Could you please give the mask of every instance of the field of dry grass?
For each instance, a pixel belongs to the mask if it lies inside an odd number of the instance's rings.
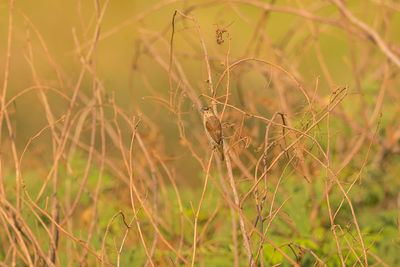
[[[139,1],[29,1],[4,0],[0,7],[0,266],[400,266],[400,92],[400,3],[392,0],[313,0]],[[210,146],[203,126],[201,109],[209,105],[222,123],[224,160],[220,159]]]

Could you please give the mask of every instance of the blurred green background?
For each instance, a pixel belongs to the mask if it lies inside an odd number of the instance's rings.
[[[96,75],[103,88],[101,95],[105,103],[115,98],[115,104],[128,116],[142,119],[138,129],[156,157],[157,153],[167,162],[181,194],[186,224],[182,254],[189,259],[191,255],[193,212],[190,205],[197,207],[205,175],[200,166],[179,138],[177,114],[168,109],[160,99],[169,100],[169,73],[158,61],[169,62],[172,17],[176,9],[197,18],[209,56],[214,85],[226,68],[226,55],[230,44],[229,56],[230,64],[244,58],[256,57],[279,65],[299,81],[311,97],[315,93],[316,110],[323,110],[334,89],[348,86],[348,94],[338,108],[350,121],[333,114],[330,120],[331,132],[331,165],[336,171],[362,134],[352,122],[365,129],[365,117],[371,119],[384,86],[382,106],[376,110],[383,114],[380,120],[378,115],[370,122],[368,134],[372,137],[378,125],[377,141],[366,138],[348,165],[341,171],[339,178],[347,189],[362,169],[362,184],[356,183],[349,195],[354,205],[366,247],[390,266],[399,266],[399,189],[400,157],[397,149],[399,145],[399,68],[389,62],[378,47],[359,29],[346,20],[330,1],[189,1],[99,1],[100,9],[107,5],[101,24],[98,44],[90,63],[95,65]],[[71,98],[83,65],[79,56],[78,49],[85,55],[94,36],[96,17],[96,1],[16,1],[13,11],[11,54],[6,100],[35,85],[35,74],[43,87],[52,88]],[[307,158],[313,183],[309,185],[298,171],[282,171],[282,165],[272,172],[275,186],[281,170],[286,176],[276,200],[281,205],[289,195],[291,200],[283,206],[283,217],[277,217],[268,237],[292,256],[288,243],[292,242],[311,249],[330,266],[340,266],[324,196],[325,170]],[[291,114],[287,114],[295,127],[300,128],[309,115],[304,96],[286,75],[272,71],[272,66],[244,64],[231,72],[229,103],[250,113],[270,118],[274,112],[285,112],[277,86],[282,83]],[[230,216],[230,210],[215,188],[210,187],[200,215],[200,226],[203,230],[208,219],[214,218],[197,254],[200,266],[233,266],[232,225],[224,223]],[[203,104],[210,104],[208,86],[208,76],[198,32],[192,21],[176,16],[173,53]],[[398,1],[352,0],[344,2],[354,15],[372,27],[399,58],[400,44],[400,7]],[[29,140],[49,123],[36,88],[21,95],[7,107],[13,126],[19,156]],[[97,233],[90,245],[100,254],[102,237],[111,217],[119,210],[124,210],[133,218],[127,186],[107,166],[101,187]],[[36,195],[52,165],[53,159],[50,131],[45,131],[30,147],[21,166],[30,192]],[[180,213],[173,190],[161,166],[156,164],[165,185],[160,198],[167,202],[160,204],[160,213],[166,217],[162,230],[170,242],[178,246]],[[247,137],[250,143],[238,152],[253,175],[255,160],[262,156],[265,125],[249,119],[245,122],[242,137]],[[90,171],[87,185],[70,231],[83,239],[91,217],[92,200],[90,196],[96,188],[99,162],[95,161]],[[208,159],[207,142],[204,136],[200,117],[190,101],[184,98],[182,112],[182,119],[187,135],[203,159]],[[87,152],[80,150],[69,159],[76,177],[69,176],[65,163],[59,165],[61,181],[58,193],[62,200],[77,193],[79,186],[75,181],[82,176],[87,162]],[[360,256],[360,248],[348,206],[344,205],[336,220],[341,227],[340,242],[346,252],[346,265],[357,265],[357,259],[347,248],[353,246]],[[3,181],[10,202],[14,203],[15,173],[7,127],[3,124],[1,145],[3,165]],[[0,79],[2,86],[6,69],[9,11],[9,1],[2,1],[0,8]],[[130,234],[120,264],[142,266],[147,259],[135,228]],[[57,119],[68,110],[68,102],[52,90],[45,90],[50,107]],[[154,256],[156,265],[169,267],[174,256],[160,241]],[[58,254],[60,266],[72,264],[65,251],[73,251],[73,262],[81,251],[63,239]],[[231,108],[222,123],[228,124],[225,135],[233,138],[242,119]],[[267,266],[280,263],[286,266],[288,262],[270,246],[264,246],[263,255]],[[125,172],[120,150],[107,138],[107,158]],[[86,73],[78,90],[92,99],[93,75]],[[327,144],[325,120],[312,133],[326,150]],[[312,226],[309,219],[312,211],[310,190],[314,192],[321,211]],[[123,144],[128,148],[132,132],[131,127],[120,118]],[[149,171],[145,158],[135,143],[137,162],[145,167],[134,171],[139,176]],[[335,22],[338,26],[311,20],[292,13],[293,9]],[[146,239],[150,243],[154,233],[144,213],[140,212]],[[112,226],[110,235],[121,240],[125,230],[121,223]],[[342,199],[342,194],[336,187],[330,196],[335,211]],[[117,256],[110,237],[107,241],[108,257],[114,265]],[[88,145],[90,138],[90,119],[84,125],[81,141]],[[7,238],[2,234],[1,260],[7,259]],[[216,42],[216,29],[226,29],[223,45]],[[309,267],[315,261],[307,252],[300,265]],[[113,109],[110,105],[104,109],[107,122],[113,122]],[[250,183],[238,182],[242,197],[251,187]],[[37,223],[26,208],[23,213],[32,228]],[[79,100],[74,108],[75,115],[84,110],[85,102]],[[217,90],[217,97],[224,97],[226,83],[225,79]],[[251,205],[245,212],[253,222],[257,213]],[[262,8],[262,4],[271,4],[282,9],[269,11]],[[240,245],[241,265],[245,266],[247,260],[243,249]],[[246,180],[234,165],[235,177]],[[86,265],[99,263],[91,255]],[[309,145],[309,150],[320,156],[314,146]],[[99,152],[101,147],[98,137],[95,147]],[[252,246],[257,247],[257,240],[253,235]],[[269,201],[273,193],[272,186],[268,192]],[[370,263],[380,263],[373,256]],[[51,196],[50,186],[44,195]],[[46,200],[42,197],[40,205],[44,206]],[[274,130],[275,137],[279,135],[279,129]],[[38,229],[37,237],[45,231]],[[349,27],[350,33],[345,32],[344,27]],[[175,65],[171,71],[178,73]],[[174,80],[173,87],[180,88]]]

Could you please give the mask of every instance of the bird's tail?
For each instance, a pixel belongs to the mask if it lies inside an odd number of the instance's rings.
[[[224,154],[223,147],[223,143],[221,142],[222,143],[217,146],[219,156],[222,162],[224,159]]]

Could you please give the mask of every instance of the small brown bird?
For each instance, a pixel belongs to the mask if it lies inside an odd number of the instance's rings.
[[[204,107],[200,110],[202,110],[203,116],[203,122],[206,133],[209,140],[209,141],[213,147],[213,148],[218,150],[221,160],[224,160],[223,144],[222,131],[221,124],[219,120],[215,115],[211,108],[209,107]]]

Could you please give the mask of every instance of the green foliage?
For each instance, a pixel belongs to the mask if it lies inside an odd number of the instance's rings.
[[[303,0],[299,1],[153,1],[47,1],[40,6],[30,1],[9,1],[0,7],[1,60],[2,86],[0,156],[0,265],[28,266],[25,253],[37,260],[34,265],[44,265],[38,247],[46,254],[50,254],[53,223],[49,217],[56,202],[61,227],[56,266],[80,261],[87,248],[115,265],[118,259],[121,266],[143,266],[152,247],[155,234],[159,232],[153,258],[155,266],[186,266],[168,246],[173,247],[190,262],[196,238],[195,266],[234,266],[236,249],[240,267],[248,264],[238,213],[244,216],[253,255],[259,262],[263,258],[265,266],[292,266],[290,259],[304,266],[318,265],[315,255],[328,266],[342,266],[338,246],[348,267],[363,261],[363,246],[367,248],[369,265],[379,265],[379,258],[390,266],[400,266],[399,204],[400,180],[398,67],[387,51],[398,57],[400,15],[396,1],[341,1],[358,20],[371,26],[374,35],[347,18],[332,1]],[[205,138],[196,100],[205,106],[215,102],[220,113],[226,100],[222,121],[224,140],[239,162],[232,157],[232,170],[239,196],[233,195],[226,164],[211,162],[206,192],[202,196],[210,150]],[[83,264],[90,266],[100,265],[99,259],[89,253]],[[223,43],[216,42],[216,29],[224,29]],[[103,136],[106,148],[105,165],[101,166]],[[171,19],[176,9],[185,14],[175,16],[173,37]],[[342,100],[329,114],[326,110],[341,96]],[[201,202],[195,238],[194,220]],[[258,252],[261,240],[260,231],[267,238]],[[235,197],[240,198],[240,207],[233,205]],[[261,227],[258,207],[262,202]],[[139,133],[146,149],[138,144]],[[158,187],[156,193],[153,184],[154,176]],[[266,142],[270,145],[264,158]],[[238,238],[236,248],[232,236]],[[93,154],[89,163],[89,149]],[[90,242],[84,245],[90,234]]]

